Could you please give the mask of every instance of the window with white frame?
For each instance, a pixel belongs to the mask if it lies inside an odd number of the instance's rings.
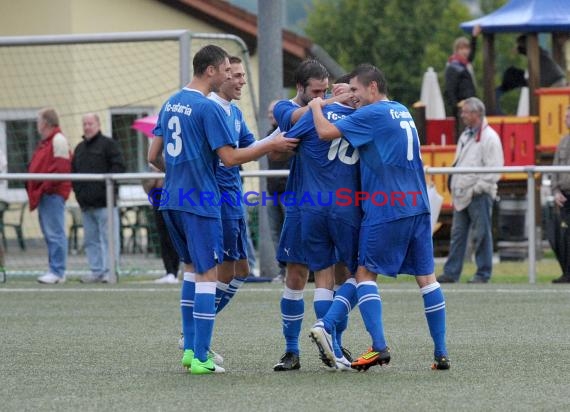
[[[37,131],[36,124],[37,110],[31,109],[29,110],[4,110],[0,111],[0,150],[4,152],[7,163],[7,173],[27,173],[28,165],[37,144],[41,138]],[[10,192],[11,190],[24,189],[25,185],[25,181],[0,182],[0,190]]]
[[[133,123],[136,119],[150,115],[154,110],[149,107],[143,107],[135,108],[132,107],[128,108],[114,108],[110,110],[111,122],[111,134],[115,140],[119,143],[126,167],[126,172],[132,173],[148,171],[147,153],[148,151],[148,137],[132,128]]]

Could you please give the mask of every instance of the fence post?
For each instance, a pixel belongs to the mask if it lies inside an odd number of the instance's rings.
[[[266,1],[258,0],[258,23],[259,79],[258,83],[260,107],[258,107],[259,133],[263,137],[270,127],[266,113],[267,107],[272,100],[281,98],[283,94],[283,70],[282,33],[284,1],[280,0]],[[258,240],[260,276],[275,277],[280,272],[275,257],[275,246],[272,241],[269,217],[265,206],[262,201],[258,210]],[[261,193],[265,193],[267,186],[267,178],[261,178],[259,187]],[[259,161],[260,168],[264,171],[268,169],[267,157],[262,157]]]
[[[185,31],[179,35],[179,74],[180,86],[181,88],[185,86],[189,83],[190,79],[190,59],[191,55],[190,44],[190,31]]]
[[[536,284],[536,220],[535,211],[536,207],[535,196],[535,190],[534,167],[531,166],[527,168],[527,202],[529,210],[528,211],[528,276],[530,284]]]
[[[116,221],[115,218],[114,183],[113,177],[110,173],[105,175],[107,210],[108,228],[107,233],[109,249],[108,247],[109,273],[109,283],[118,283],[118,273],[116,269],[116,259],[115,252],[117,245],[116,246],[115,232],[116,230],[115,225]]]

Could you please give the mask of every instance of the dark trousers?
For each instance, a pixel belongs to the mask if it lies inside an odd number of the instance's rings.
[[[570,228],[570,199],[560,208],[556,206],[548,229],[548,240],[555,254],[564,275],[566,276],[570,276]],[[570,196],[570,193],[565,193],[565,196]]]
[[[180,260],[173,245],[161,212],[155,206],[154,211],[157,232],[160,244],[161,256],[166,273],[171,273],[177,276],[180,264]]]

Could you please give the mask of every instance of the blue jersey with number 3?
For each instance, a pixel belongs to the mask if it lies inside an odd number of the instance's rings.
[[[298,149],[302,176],[301,185],[297,194],[297,201],[301,209],[317,212],[324,207],[333,217],[344,219],[347,223],[359,226],[361,218],[360,207],[356,206],[355,202],[348,202],[337,197],[337,191],[341,191],[346,194],[349,190],[352,194],[360,188],[359,156],[358,150],[349,144],[347,140],[340,138],[330,141],[320,140],[314,125],[312,111],[307,111],[286,135],[290,137],[295,137],[301,139]],[[334,123],[354,112],[354,108],[336,103],[323,107],[323,113],[326,119]]]
[[[168,200],[161,204],[161,210],[181,210],[208,217],[220,217],[220,195],[215,175],[218,159],[215,150],[225,145],[236,145],[224,118],[225,114],[219,105],[206,97],[200,91],[184,88],[171,97],[162,107],[153,134],[163,137],[166,172],[163,189]]]
[[[385,100],[377,102],[358,109],[353,114],[338,121],[335,125],[347,140],[359,150],[360,158],[362,189],[369,198],[363,201],[364,217],[362,225],[372,225],[430,212],[418,134],[414,122],[407,108],[398,102]]]

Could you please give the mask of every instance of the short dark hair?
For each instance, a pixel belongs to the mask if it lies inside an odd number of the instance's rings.
[[[236,56],[230,56],[229,59],[230,64],[235,64],[242,63],[242,59]]]
[[[527,51],[527,34],[523,34],[518,36],[516,40],[517,50],[520,54],[525,55],[526,55]]]
[[[376,81],[379,92],[386,95],[388,92],[387,82],[383,72],[372,64],[365,63],[358,66],[351,72],[350,77],[351,79],[355,77],[357,78],[359,82],[366,86],[370,85],[372,81]]]
[[[300,84],[304,88],[308,87],[309,79],[314,79],[323,80],[329,78],[329,74],[326,68],[318,61],[313,59],[309,59],[304,61],[299,65],[295,71],[294,75],[294,79],[296,84]]]
[[[527,36],[526,34],[522,34],[518,36],[516,40],[517,43],[526,44]]]
[[[351,73],[347,73],[339,77],[335,80],[333,84],[336,84],[349,83],[351,78]]]
[[[229,57],[228,53],[222,48],[218,46],[214,45],[207,45],[198,51],[195,55],[193,59],[193,67],[194,75],[200,75],[204,74],[208,66],[218,66],[223,63],[225,59]]]

